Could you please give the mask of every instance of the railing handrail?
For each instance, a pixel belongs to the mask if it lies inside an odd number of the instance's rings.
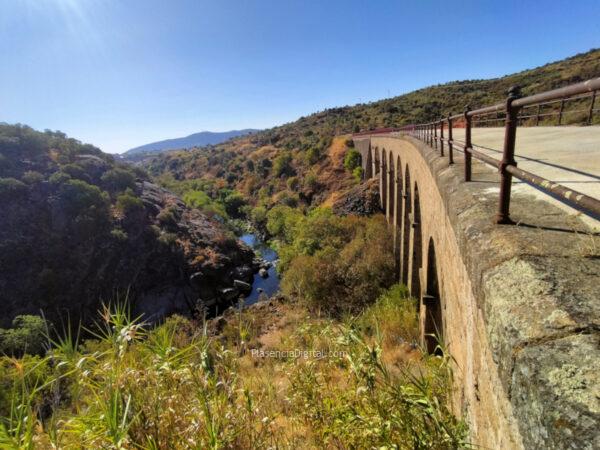
[[[565,101],[591,96],[591,102],[588,108],[587,124],[592,124],[595,100],[600,87],[600,77],[564,87],[520,98],[518,87],[512,87],[507,98],[504,102],[472,110],[468,106],[462,114],[451,115],[428,123],[407,125],[399,128],[386,128],[353,134],[353,136],[362,136],[402,131],[409,134],[437,150],[439,143],[440,156],[444,157],[444,144],[447,144],[449,164],[453,164],[453,153],[456,142],[452,138],[452,122],[458,119],[464,120],[466,137],[462,150],[465,156],[464,178],[466,182],[471,181],[471,156],[499,169],[500,176],[500,200],[496,223],[503,224],[514,223],[509,217],[510,194],[513,176],[574,207],[589,216],[600,220],[600,200],[592,197],[519,168],[515,160],[515,152],[516,130],[520,119],[536,117],[536,126],[540,118],[549,115],[541,113],[541,107],[549,102],[560,100],[560,108],[558,112],[558,126],[562,121]],[[486,154],[473,149],[471,139],[472,119],[483,115],[502,112],[505,116],[482,120],[486,122],[503,120],[505,130],[502,160],[498,160]],[[519,117],[519,112],[522,108],[538,105],[537,113]],[[448,129],[448,137],[444,138],[444,129]]]

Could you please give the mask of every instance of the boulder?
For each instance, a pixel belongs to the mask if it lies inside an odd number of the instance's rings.
[[[238,297],[239,293],[238,289],[234,287],[229,287],[231,288],[224,288],[219,290],[219,295],[220,293],[221,298],[227,301],[232,301],[236,299]]]
[[[233,268],[230,273],[231,278],[239,280],[242,280],[246,282],[251,282],[253,278],[254,270],[250,265],[244,265]]]
[[[268,270],[264,268],[261,268],[259,271],[259,275],[263,278],[268,278],[269,274],[268,275]]]
[[[252,289],[252,285],[246,282],[239,280],[235,279],[233,283],[234,283],[234,287],[238,288],[240,291],[245,292],[250,292]]]
[[[203,272],[196,272],[191,275],[189,279],[191,284],[195,289],[199,289],[201,287],[205,277]]]

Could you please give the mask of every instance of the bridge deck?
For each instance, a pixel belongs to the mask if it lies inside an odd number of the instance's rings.
[[[517,129],[516,156],[518,167],[596,198],[600,198],[600,126],[578,127],[563,126],[561,127],[521,127]],[[501,159],[504,134],[504,128],[472,128],[472,142],[476,148],[497,159]],[[572,208],[519,180],[513,179],[513,192],[524,192],[532,194],[541,199],[552,203],[571,213],[575,212]],[[453,129],[453,137],[455,141],[464,141],[464,129]],[[595,228],[600,226],[599,222],[583,215],[582,219],[589,225]]]

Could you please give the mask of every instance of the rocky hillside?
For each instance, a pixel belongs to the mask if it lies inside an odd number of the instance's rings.
[[[44,313],[50,319],[66,318],[68,312],[72,321],[95,315],[101,301],[108,302],[127,295],[137,311],[155,319],[173,312],[188,314],[198,306],[198,300],[214,302],[236,297],[239,291],[233,280],[247,281],[252,278],[253,254],[219,223],[196,210],[189,209],[177,196],[150,182],[144,171],[121,164],[91,145],[85,145],[58,132],[37,132],[27,126],[0,124],[0,327],[7,326],[16,315]]]
[[[297,121],[214,146],[200,148],[187,152],[172,152],[144,160],[143,165],[164,184],[174,186],[186,180],[203,180],[201,187],[215,200],[221,188],[239,191],[256,210],[250,211],[259,220],[265,211],[278,204],[304,207],[323,203],[330,205],[335,203],[340,193],[353,187],[357,177],[347,141],[350,133],[380,127],[393,127],[432,120],[450,112],[461,112],[467,104],[474,108],[498,102],[505,98],[508,88],[515,85],[520,86],[524,95],[556,88],[595,77],[600,76],[600,49],[592,51],[537,68],[495,79],[458,81],[425,88],[400,96],[371,103],[330,109],[301,118]],[[574,115],[567,115],[564,123],[577,122],[581,117]]]

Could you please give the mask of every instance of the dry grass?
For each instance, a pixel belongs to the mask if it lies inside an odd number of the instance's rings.
[[[410,341],[415,332],[408,317],[416,317],[415,304],[396,287],[361,315],[341,321],[314,317],[300,305],[272,301],[243,311],[229,313],[222,333],[211,336],[185,319],[174,317],[160,327],[150,331],[118,310],[104,313],[98,339],[77,347],[71,338],[56,343],[48,358],[5,361],[0,382],[12,385],[11,402],[0,404],[3,416],[0,427],[0,448],[206,449],[241,449],[390,448],[423,448],[448,449],[463,446],[466,429],[447,409],[449,382],[447,360],[422,354],[418,349],[393,343]],[[252,349],[273,350],[335,351],[344,353],[322,357],[256,357]]]

